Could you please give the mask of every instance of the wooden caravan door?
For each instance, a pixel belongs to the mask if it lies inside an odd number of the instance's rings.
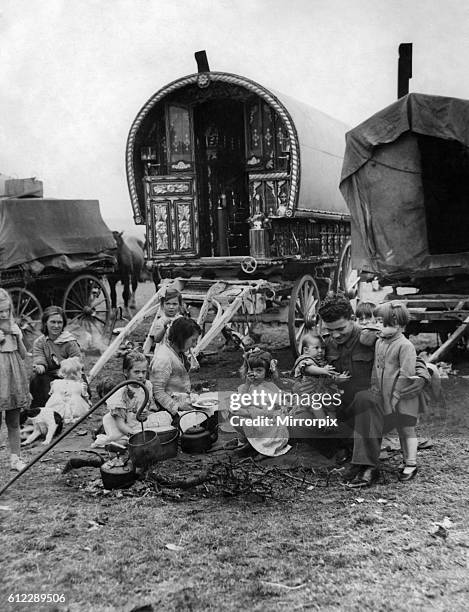
[[[160,259],[194,257],[198,256],[198,236],[197,207],[195,193],[195,175],[177,176],[154,176],[145,178],[145,189],[146,193],[148,226],[147,237],[149,244],[149,254],[154,259]]]

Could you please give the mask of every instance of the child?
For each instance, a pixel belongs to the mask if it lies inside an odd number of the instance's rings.
[[[107,400],[106,404],[108,411],[103,418],[103,426],[105,434],[98,434],[92,447],[100,447],[113,442],[126,443],[129,436],[142,430],[141,424],[135,417],[136,413],[142,404],[144,397],[144,392],[141,387],[134,385],[128,385],[118,390]],[[125,379],[132,379],[145,384],[150,396],[150,400],[147,409],[155,411],[156,407],[153,397],[153,390],[151,382],[147,380],[148,364],[145,354],[134,350],[126,354],[123,359],[123,370]],[[144,429],[149,429],[171,425],[171,415],[165,411],[151,413],[146,420]]]
[[[419,410],[419,397],[401,398],[400,394],[408,388],[415,377],[417,356],[414,345],[402,334],[410,320],[410,315],[405,305],[399,302],[386,302],[376,307],[375,316],[381,327],[380,336],[376,342],[374,366],[371,383],[372,389],[377,395],[383,408],[386,429],[396,425],[400,440],[405,466],[398,477],[402,481],[411,480],[417,473],[417,438],[415,429]],[[385,419],[392,416],[392,419]]]
[[[252,398],[252,403],[239,409],[231,408],[231,423],[240,435],[241,446],[234,453],[239,456],[245,456],[258,454],[272,457],[282,455],[289,451],[291,447],[288,443],[288,426],[277,423],[277,416],[283,415],[279,405],[281,392],[278,386],[272,381],[278,377],[276,363],[268,352],[256,348],[246,354],[241,372],[246,381],[238,389],[238,396],[242,397],[245,393]],[[264,417],[265,424],[255,425],[244,425],[242,419]],[[266,399],[262,405],[262,393]]]
[[[361,302],[356,306],[355,317],[362,330],[360,334],[360,343],[366,346],[373,347],[380,334],[381,326],[376,321],[375,315],[376,305],[371,302]]]
[[[22,338],[22,333],[19,327],[14,323],[12,303],[10,296],[6,290],[0,288],[0,426],[1,424],[1,412],[5,410],[5,419],[8,431],[8,439],[10,451],[10,466],[13,471],[22,471],[27,466],[20,458],[20,411],[28,409],[30,402],[29,383],[24,361],[27,353]]]
[[[366,328],[369,324],[374,325],[376,322],[374,315],[374,312],[376,308],[375,304],[371,302],[359,302],[356,308],[355,317],[357,321],[361,326]]]
[[[301,397],[314,394],[327,394],[331,396],[337,394],[334,400],[327,400],[328,406],[322,405],[314,408],[301,404],[293,408],[291,414],[297,418],[312,418],[325,419],[329,415],[335,414],[334,405],[337,405],[337,398],[341,393],[334,381],[340,378],[339,373],[335,371],[334,366],[327,364],[325,357],[325,344],[323,338],[316,332],[311,331],[304,336],[302,342],[302,354],[297,359],[292,370],[295,381],[291,391]],[[292,437],[311,437],[311,428],[295,427],[295,432],[290,431]],[[324,427],[320,430],[324,433],[331,433],[330,428]]]
[[[144,345],[143,350],[144,354],[154,354],[160,343],[166,341],[169,328],[173,321],[182,316],[184,308],[181,294],[177,289],[168,288],[165,293],[160,299],[160,313],[153,322]]]
[[[78,356],[62,360],[58,373],[60,378],[52,381],[51,386],[50,397],[46,404],[46,408],[51,409],[62,417],[64,423],[71,423],[77,420],[83,416],[88,412],[90,407],[88,390],[87,385],[83,379],[83,364]]]

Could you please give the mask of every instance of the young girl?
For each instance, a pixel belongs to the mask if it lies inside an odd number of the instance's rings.
[[[280,389],[273,381],[277,376],[276,363],[268,352],[255,348],[246,354],[240,374],[245,378],[245,383],[238,388],[238,396],[242,397],[245,393],[253,399],[250,405],[244,406],[237,410],[232,408],[230,422],[240,435],[241,446],[233,452],[239,456],[245,456],[258,454],[272,457],[282,455],[289,451],[291,447],[288,443],[289,436],[288,427],[277,422],[277,418],[285,412],[279,407]],[[254,425],[246,425],[242,419],[252,419],[256,417],[264,417],[264,424]]]
[[[396,425],[399,435],[405,466],[400,474],[400,481],[410,481],[417,473],[417,438],[415,429],[419,410],[419,396],[404,399],[400,397],[401,392],[405,391],[416,377],[415,374],[417,357],[415,347],[403,334],[406,326],[410,320],[410,315],[405,305],[399,302],[387,302],[378,306],[375,311],[376,320],[381,326],[381,331],[375,347],[375,357],[372,378],[372,390],[377,394],[383,408],[385,418],[392,416],[388,421],[389,426]]]
[[[62,360],[58,373],[60,378],[52,381],[51,386],[50,397],[45,406],[51,409],[59,414],[65,423],[70,423],[75,421],[86,414],[90,408],[87,384],[83,381],[83,364],[78,356]]]
[[[141,423],[135,417],[136,413],[142,404],[144,397],[144,392],[141,387],[134,385],[128,385],[118,390],[107,400],[106,404],[108,411],[103,418],[103,427],[106,434],[99,434],[91,447],[105,446],[111,442],[127,443],[128,436],[141,431]],[[145,384],[150,396],[150,400],[144,413],[147,417],[144,427],[148,429],[171,425],[171,415],[165,411],[155,412],[156,408],[153,396],[153,390],[151,382],[147,380],[148,364],[145,355],[138,351],[131,351],[124,356],[123,363],[123,371],[125,379],[132,379]],[[148,414],[148,410],[153,411]]]
[[[167,341],[169,328],[172,322],[183,315],[184,308],[181,293],[175,289],[168,288],[166,292],[160,299],[160,313],[153,322],[144,345],[143,350],[144,354],[153,355],[161,342]]]
[[[21,471],[26,465],[20,458],[20,411],[28,408],[30,403],[29,388],[29,383],[24,362],[26,351],[22,338],[22,332],[14,322],[11,298],[6,290],[0,288],[0,426],[1,424],[1,411],[5,411],[5,419],[8,431],[8,439],[10,451],[10,466],[12,470]]]

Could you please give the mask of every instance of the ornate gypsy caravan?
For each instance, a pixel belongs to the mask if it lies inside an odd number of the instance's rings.
[[[129,133],[126,156],[127,176],[135,223],[147,225],[147,260],[158,278],[178,280],[188,302],[204,302],[208,290],[220,298],[229,290],[230,297],[222,311],[232,306],[236,287],[243,296],[240,306],[228,319],[256,317],[257,321],[274,308],[277,320],[288,320],[292,344],[297,348],[305,329],[314,324],[319,300],[333,282],[344,284],[349,280],[349,214],[338,188],[343,157],[345,125],[312,107],[262,86],[245,77],[207,70],[178,79],[156,92],[139,111]],[[255,300],[252,294],[263,292],[265,300]]]

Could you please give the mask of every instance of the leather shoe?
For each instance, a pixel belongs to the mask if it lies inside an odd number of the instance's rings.
[[[363,468],[351,482],[349,482],[347,486],[351,488],[363,488],[371,486],[377,480],[379,472],[378,469],[370,466],[368,466]]]
[[[342,480],[343,478],[343,482],[348,483],[353,481],[365,468],[365,466],[361,465],[352,464],[352,465],[348,467],[348,468],[343,475]]]
[[[403,471],[399,473],[398,477],[400,482],[406,482],[411,480],[417,475],[418,471],[418,467],[416,465],[412,471],[413,472],[407,473]]]

